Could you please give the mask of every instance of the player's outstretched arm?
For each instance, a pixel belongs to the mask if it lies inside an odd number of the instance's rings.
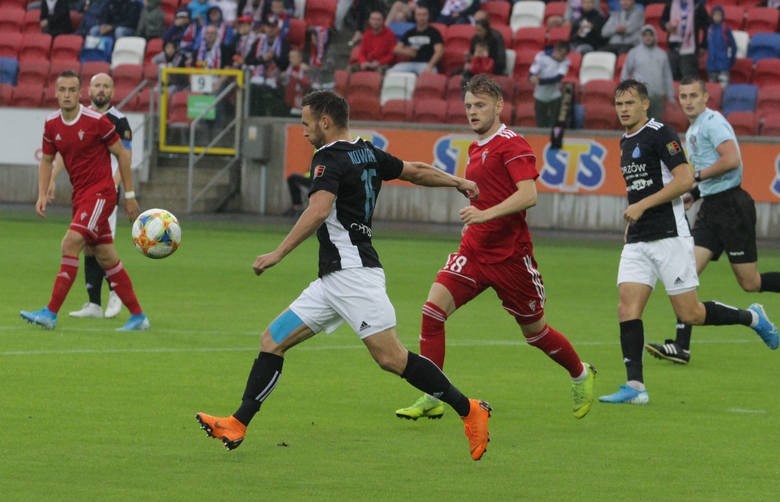
[[[310,196],[308,205],[285,238],[274,251],[258,256],[254,262],[252,267],[256,275],[261,275],[264,271],[282,261],[282,259],[315,232],[323,223],[331,212],[335,199],[335,194],[324,190],[318,190]]]
[[[447,173],[428,164],[421,162],[416,162],[404,161],[402,172],[398,178],[421,186],[440,187],[454,187],[465,196],[469,198],[475,198],[479,195],[479,190],[475,182],[456,176]]]

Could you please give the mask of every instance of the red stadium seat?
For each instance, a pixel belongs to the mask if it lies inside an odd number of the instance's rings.
[[[16,32],[18,33],[23,31],[25,12],[25,8],[5,7],[0,18],[0,32]]]
[[[581,88],[581,100],[583,103],[612,109],[614,101],[614,93],[617,86],[616,82],[612,80],[598,79],[587,81]],[[611,111],[614,115],[614,110]]]
[[[529,102],[515,102],[514,111],[514,118],[513,125],[525,127],[536,127],[535,108],[533,100]]]
[[[22,34],[13,32],[0,32],[0,57],[13,58],[17,59],[22,40]]]
[[[606,108],[602,105],[594,105],[584,102],[584,128],[598,130],[615,130],[621,128],[617,118],[614,107],[612,106]]]
[[[567,2],[563,1],[550,1],[546,3],[544,15],[543,26],[547,26],[548,20],[552,17],[558,17],[563,19],[566,10]]]
[[[439,64],[439,70],[446,75],[450,75],[458,71],[463,69],[465,62],[465,52],[460,48],[454,47],[456,48],[449,47],[445,44],[443,57]]]
[[[734,111],[729,114],[727,118],[737,136],[754,136],[758,134],[758,117],[756,113],[751,111]]]
[[[723,88],[719,83],[713,82],[706,82],[705,84],[709,97],[707,103],[707,107],[715,110],[719,110],[722,102]]]
[[[645,6],[645,24],[653,25],[656,29],[656,31],[660,31],[660,24],[665,5],[664,3],[650,3]]]
[[[157,82],[159,78],[159,66],[154,63],[145,63],[143,66],[143,78],[153,83]]]
[[[513,34],[511,28],[507,25],[491,25],[491,28],[499,32],[503,36],[505,48],[511,48],[512,44]]]
[[[778,21],[780,18],[780,13],[777,8],[767,7],[754,7],[747,8],[746,12],[745,29],[751,37],[757,33],[764,32],[775,33],[778,29]]]
[[[500,116],[500,120],[503,124],[510,125],[513,123],[514,118],[513,113],[514,111],[511,103],[505,102],[501,111]]]
[[[542,27],[522,27],[515,31],[511,49],[512,47],[517,53],[531,51],[535,54],[544,49],[546,42],[546,30]]]
[[[10,106],[10,102],[12,98],[12,95],[14,87],[10,84],[6,83],[0,83],[0,106]]]
[[[677,103],[673,103],[666,101],[664,107],[664,115],[663,122],[668,125],[674,130],[680,132],[685,131],[689,125],[689,120]]]
[[[125,104],[121,103],[129,96],[130,96],[135,87],[134,85],[124,82],[117,85],[115,81],[113,100],[113,103],[118,106],[121,104],[123,109],[128,107],[132,108],[136,103],[138,98],[137,94],[132,96]]]
[[[761,87],[775,85],[780,83],[780,58],[765,58],[757,61],[754,68],[753,79],[753,84]]]
[[[24,18],[24,23],[22,27],[22,31],[24,32],[41,33],[40,18],[40,9],[32,9],[26,11]]]
[[[446,99],[447,104],[445,120],[446,124],[461,124],[465,125],[468,124],[468,119],[465,111],[464,102],[460,99]]]
[[[346,98],[350,108],[350,118],[353,120],[363,120],[372,121],[381,120],[381,107],[378,95],[376,96],[360,95],[354,96],[350,93]]]
[[[163,42],[162,38],[153,38],[148,40],[145,48],[144,63],[150,63],[154,57],[158,54],[162,52],[163,48]]]
[[[346,95],[347,85],[348,87],[350,74],[347,70],[334,70],[334,91],[338,94],[343,97]]]
[[[761,129],[761,135],[764,136],[780,137],[780,114],[771,114],[773,115],[768,115],[763,118]]]
[[[570,38],[570,28],[567,24],[563,26],[561,26],[550,28],[547,35],[547,45],[553,46],[560,42],[568,42]]]
[[[390,99],[382,105],[381,116],[381,121],[407,122],[411,117],[411,103],[409,100],[397,99]]]
[[[415,99],[442,99],[446,94],[447,76],[442,74],[424,73],[419,75],[416,81],[415,87],[413,95]]]
[[[167,120],[170,125],[177,124],[181,125],[182,124],[188,125],[192,120],[187,116],[188,98],[191,93],[188,91],[180,91],[173,93],[170,97],[167,113]]]
[[[39,83],[45,85],[48,80],[50,65],[48,59],[28,59],[24,60],[20,60],[19,66],[19,70],[17,78],[17,85],[26,85]]]
[[[505,0],[489,0],[484,2],[480,5],[480,9],[488,13],[490,23],[492,27],[499,25],[508,26],[511,8],[511,4]]]
[[[445,94],[445,98],[448,100],[455,98],[462,99],[463,89],[463,78],[461,74],[456,74],[458,75],[453,75],[448,78],[446,88]]]
[[[579,74],[582,62],[582,54],[578,52],[574,51],[570,51],[568,55],[569,63],[569,70],[566,77],[568,78],[570,77],[576,80],[579,80]]]
[[[772,86],[766,86],[759,88],[758,99],[757,98],[756,108],[757,112],[765,119],[768,117],[773,115],[780,116],[780,82],[779,82]]]
[[[291,18],[290,20],[289,30],[287,34],[287,40],[292,48],[296,48],[303,49],[306,44],[306,38],[307,24],[305,20],[295,18]]]
[[[365,71],[359,71],[351,74],[349,80],[349,85],[346,90],[348,98],[360,96],[379,98],[382,82],[382,76],[379,72]]]
[[[90,80],[95,74],[102,73],[110,74],[110,65],[106,62],[89,61],[81,64],[80,74],[82,80],[82,84],[89,85]]]
[[[513,73],[514,77],[517,81],[524,80],[528,80],[530,66],[533,62],[537,52],[532,50],[516,51],[515,67]]]
[[[332,28],[335,21],[335,15],[337,4],[337,0],[307,0],[306,7],[305,18],[309,25],[316,26],[320,26],[328,28]]]
[[[83,43],[83,37],[75,34],[64,34],[56,37],[53,41],[51,49],[51,60],[78,60]]]
[[[447,102],[443,99],[426,99],[422,100],[413,100],[413,120],[418,123],[445,123],[447,114]]]
[[[359,63],[360,45],[356,45],[351,49],[350,54],[348,60],[348,65],[356,65]]]
[[[514,93],[512,98],[512,102],[517,106],[519,104],[523,102],[528,102],[533,103],[533,94],[535,87],[528,79],[524,79],[520,80],[516,80],[514,87]]]
[[[17,107],[36,108],[41,106],[41,104],[43,93],[43,83],[38,84],[33,84],[15,87],[12,96],[12,101],[9,106]]]
[[[50,56],[50,51],[52,43],[52,39],[51,35],[42,33],[28,33],[23,34],[22,43],[19,52],[19,59],[28,58],[39,58],[48,59]]]
[[[46,85],[53,88],[56,79],[59,74],[64,71],[70,70],[80,74],[80,66],[78,61],[73,62],[68,60],[64,61],[60,61],[52,60],[50,66],[49,73],[49,77]]]
[[[513,78],[505,75],[491,75],[492,79],[500,86],[502,91],[502,95],[506,103],[511,103],[514,93],[515,82]]]
[[[475,34],[475,27],[469,24],[456,24],[448,27],[446,34],[444,37],[444,47],[450,49],[458,49],[464,52],[469,52],[471,41]]]
[[[124,85],[131,86],[131,88],[137,86],[143,79],[144,70],[143,65],[137,64],[120,64],[111,70],[111,75],[114,81],[115,86]]]
[[[42,108],[53,109],[58,108],[58,102],[56,97],[55,88],[53,84],[44,88],[43,93],[43,97],[40,105]]]
[[[753,61],[749,58],[736,58],[734,63],[730,71],[729,82],[735,84],[751,83],[753,71]]]
[[[745,19],[745,9],[743,6],[731,5],[724,5],[722,6],[724,13],[724,23],[732,30],[742,30]],[[708,10],[711,12],[713,6],[709,6]]]

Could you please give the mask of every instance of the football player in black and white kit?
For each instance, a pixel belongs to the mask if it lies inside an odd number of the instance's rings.
[[[617,114],[625,133],[621,140],[621,169],[627,188],[628,206],[624,212],[627,228],[618,271],[620,340],[628,381],[616,392],[598,399],[603,402],[615,403],[645,404],[650,400],[644,384],[642,359],[644,344],[644,332],[641,316],[656,283],[659,279],[663,282],[675,313],[685,323],[695,325],[748,325],[770,346],[771,336],[777,337],[777,330],[762,310],[753,305],[744,310],[713,301],[700,302],[697,295],[698,280],[691,233],[685,216],[682,196],[693,187],[694,178],[676,133],[666,125],[647,117],[649,102],[646,85],[634,80],[620,82],[615,92],[614,102]]]
[[[84,251],[84,264],[85,282],[88,300],[81,309],[68,314],[73,317],[104,318],[114,318],[120,313],[123,304],[119,297],[111,288],[110,281],[106,280],[110,290],[104,315],[101,305],[102,282],[105,277],[105,273],[98,263],[91,248],[87,246]],[[90,108],[106,116],[115,127],[125,149],[131,154],[132,150],[132,130],[127,119],[124,114],[111,104],[114,90],[113,80],[107,73],[98,73],[91,78],[89,90],[91,103]],[[55,179],[64,166],[61,158],[58,154],[53,168],[48,191],[50,201],[54,199],[55,189]],[[117,158],[111,155],[112,171],[117,190],[121,180]],[[115,238],[116,232],[117,212],[115,208],[109,219],[110,227]]]
[[[344,99],[329,91],[314,91],[303,98],[302,121],[305,137],[317,150],[311,164],[312,186],[309,195],[309,204],[286,237],[274,251],[258,256],[252,268],[258,276],[280,262],[284,257],[316,231],[319,242],[319,276],[262,332],[259,357],[253,362],[240,407],[229,417],[215,417],[200,412],[195,416],[209,436],[220,439],[227,449],[234,449],[243,441],[247,426],[279,381],[286,350],[322,331],[330,332],[346,321],[361,339],[381,368],[399,375],[417,388],[451,405],[463,420],[472,458],[478,461],[485,451],[489,437],[488,420],[491,409],[486,402],[465,397],[430,360],[408,351],[397,337],[395,312],[386,292],[384,272],[372,243],[372,219],[377,198],[383,181],[397,178],[422,186],[452,187],[469,197],[477,197],[478,189],[474,182],[448,174],[425,163],[402,161],[361,139],[351,139],[348,124],[348,105]]]

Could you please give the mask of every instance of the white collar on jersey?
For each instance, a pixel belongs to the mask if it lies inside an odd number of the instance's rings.
[[[83,105],[79,103],[79,110],[75,118],[70,121],[66,121],[62,115],[61,111],[60,110],[60,115],[64,124],[64,125],[69,126],[75,124],[79,119],[82,113],[83,109]]]
[[[502,123],[496,132],[492,135],[486,138],[477,141],[477,145],[479,146],[483,146],[489,142],[496,136],[500,134],[506,128],[505,124]]]

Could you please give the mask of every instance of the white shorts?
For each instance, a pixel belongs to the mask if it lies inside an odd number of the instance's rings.
[[[696,289],[699,284],[696,268],[692,237],[674,237],[648,242],[629,243],[624,245],[621,255],[617,281],[618,285],[627,282],[645,284],[653,288],[659,278],[664,284],[668,295],[673,296],[685,293]]]
[[[346,321],[361,339],[396,326],[396,318],[394,308],[387,295],[384,270],[380,268],[350,268],[328,274],[312,282],[289,307],[315,334],[321,331],[331,333]]]

